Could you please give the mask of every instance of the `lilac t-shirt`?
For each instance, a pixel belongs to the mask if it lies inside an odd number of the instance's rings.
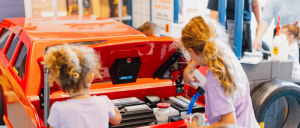
[[[116,114],[114,109],[114,105],[109,99],[107,96],[93,96],[93,97],[86,99],[69,99],[65,101],[56,102],[52,105],[50,113],[48,120],[48,122],[52,127],[57,128],[108,128],[109,124],[109,118],[113,118]]]
[[[221,115],[229,114],[227,113],[233,112],[235,113],[237,124],[246,128],[259,128],[259,125],[254,115],[254,114],[249,88],[249,83],[247,77],[244,72],[243,75],[241,82],[244,83],[243,86],[246,86],[244,92],[243,90],[241,94],[236,91],[237,95],[235,100],[233,97],[227,97],[224,92],[224,88],[222,87],[220,83],[215,77],[210,70],[209,70],[206,77],[207,77],[207,81],[205,85],[205,104],[206,102],[205,110],[208,120],[209,123],[212,124],[217,122],[221,120]]]

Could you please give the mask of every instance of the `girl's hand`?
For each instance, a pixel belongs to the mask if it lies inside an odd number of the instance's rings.
[[[194,79],[193,76],[191,74],[192,69],[188,66],[184,69],[183,75],[183,79],[184,83],[185,84],[191,87],[195,87],[189,82],[194,82],[195,81],[195,77]]]
[[[117,125],[121,123],[122,119],[122,116],[119,111],[117,107],[114,108],[114,109],[116,113],[116,115],[114,117],[110,118],[109,117],[109,122],[113,125]]]
[[[197,121],[198,118],[196,116],[192,122],[192,123],[191,125],[189,121],[186,121],[187,128],[199,128]]]

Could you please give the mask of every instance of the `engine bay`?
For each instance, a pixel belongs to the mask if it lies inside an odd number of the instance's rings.
[[[190,101],[189,97],[187,96],[175,96],[177,97],[172,96],[167,98],[161,99],[157,96],[153,95],[147,95],[149,96],[145,96],[144,100],[141,100],[135,97],[116,99],[112,100],[112,101],[118,108],[123,117],[122,122],[118,125],[114,126],[110,124],[110,128],[136,127],[138,127],[148,125],[153,125],[157,124],[173,122],[183,120],[181,113],[183,113],[187,111],[188,105]],[[192,113],[204,113],[204,105],[199,102],[195,104],[193,108]],[[161,108],[157,107],[159,103],[164,104],[169,104],[171,105],[165,108]]]
[[[129,127],[142,127],[146,126],[149,127],[166,124],[170,125],[174,124],[174,127],[180,127],[179,123],[183,125],[184,121],[180,122],[181,120],[181,112],[186,112],[187,110],[188,103],[191,97],[196,93],[196,89],[185,85],[183,88],[184,92],[182,93],[177,93],[177,86],[169,79],[158,79],[147,78],[143,79],[139,79],[134,83],[120,84],[114,85],[110,82],[98,84],[99,83],[92,84],[91,87],[90,94],[98,96],[104,95],[108,96],[115,105],[119,110],[123,118],[121,124],[114,126],[109,126],[113,128],[118,127],[118,128]],[[158,103],[169,103],[171,107],[167,109],[169,109],[171,113],[168,113],[162,118],[167,119],[167,122],[162,123],[157,121],[158,118],[155,116],[154,111],[156,111],[160,108],[156,107]],[[51,106],[54,102],[63,101],[69,99],[68,95],[64,92],[60,90],[51,93],[50,98],[50,102]],[[43,122],[44,114],[44,110],[42,106],[38,97],[28,97],[35,108],[40,118],[40,121]],[[205,105],[204,96],[200,96],[193,109],[192,113],[204,113],[204,107]],[[102,87],[101,89],[98,87]]]

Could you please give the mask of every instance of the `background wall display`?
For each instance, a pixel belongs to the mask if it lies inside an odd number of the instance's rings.
[[[138,28],[139,27],[147,21],[150,21],[150,0],[134,0],[132,1],[133,13],[133,24],[132,24],[134,28]]]
[[[152,0],[151,5],[152,10],[151,11],[151,15],[152,21],[156,23],[159,26],[160,30],[160,34],[166,36],[170,36],[170,28],[171,26],[174,22],[174,0]],[[177,1],[178,3],[178,0]]]
[[[208,0],[179,0],[178,9],[178,23],[173,23],[171,26],[172,31],[171,32],[170,36],[174,38],[181,38],[181,32],[183,28],[193,17],[201,15],[202,16],[210,17],[210,11],[211,10],[207,9]]]
[[[182,0],[183,2],[183,10],[182,8],[183,14],[183,22],[181,23],[186,24],[191,20],[189,19],[191,19],[196,16],[200,16],[198,15],[210,17],[210,11],[211,10],[207,9],[208,0]]]
[[[208,0],[181,0],[182,5],[180,6],[179,7],[179,21],[181,21],[177,23],[186,24],[190,21],[191,17],[192,18],[199,15],[204,16],[210,17],[210,11],[211,10],[207,9]]]

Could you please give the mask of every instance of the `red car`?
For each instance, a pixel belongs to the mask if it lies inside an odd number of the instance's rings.
[[[95,95],[106,95],[111,99],[117,99],[129,97],[136,97],[143,101],[145,96],[149,95],[153,95],[157,96],[161,99],[166,99],[171,96],[176,96],[181,95],[190,97],[195,93],[195,89],[183,86],[181,79],[182,79],[181,72],[184,67],[184,60],[174,44],[175,39],[168,37],[158,37],[148,38],[144,35],[136,30],[124,24],[111,19],[89,16],[77,17],[79,16],[72,16],[68,17],[42,18],[14,18],[4,19],[0,25],[0,77],[1,91],[0,100],[0,113],[5,123],[8,127],[21,128],[42,128],[46,127],[44,123],[50,106],[56,101],[66,100],[70,97],[67,94],[60,90],[58,86],[51,87],[50,90],[44,87],[44,80],[48,73],[44,74],[44,68],[40,63],[43,59],[43,55],[47,47],[68,43],[87,45],[100,53],[103,67],[101,71],[104,78],[103,80],[95,80],[91,86],[90,94]],[[150,124],[145,119],[141,118],[126,124],[126,120],[122,121],[124,127],[138,127],[142,126],[155,127],[186,127],[183,120],[164,124],[147,126]],[[122,70],[125,75],[132,76],[125,81],[121,81],[116,78],[123,73],[118,70]],[[134,62],[135,65],[128,65],[116,62],[121,59]],[[46,103],[48,95],[50,100],[50,104]],[[204,105],[203,103],[198,102],[199,104]],[[177,78],[173,80],[169,78]],[[49,91],[49,96],[46,91]]]

